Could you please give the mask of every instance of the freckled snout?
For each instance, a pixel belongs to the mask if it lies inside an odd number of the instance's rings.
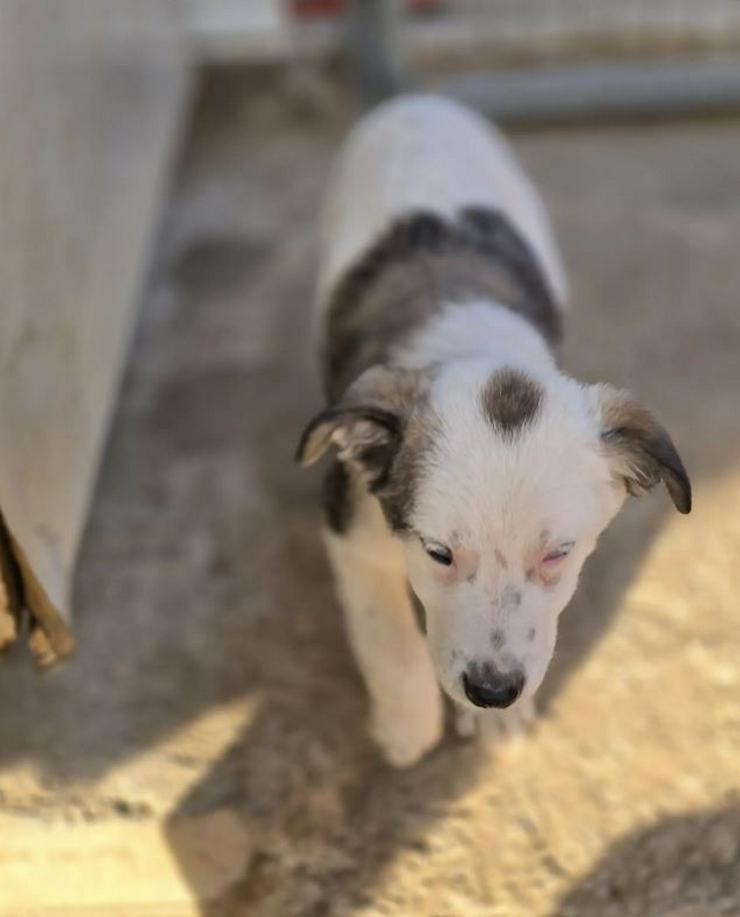
[[[475,706],[487,708],[506,708],[515,702],[522,692],[525,682],[524,674],[520,671],[501,673],[491,666],[478,666],[472,665],[462,676],[463,687],[466,696]]]

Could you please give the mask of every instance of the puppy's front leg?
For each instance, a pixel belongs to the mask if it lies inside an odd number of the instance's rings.
[[[349,639],[371,699],[371,729],[388,762],[399,767],[411,766],[439,741],[443,730],[443,705],[424,637],[419,630],[408,594],[405,576],[396,545],[390,535],[355,530],[345,536],[326,532],[326,540],[344,610]]]

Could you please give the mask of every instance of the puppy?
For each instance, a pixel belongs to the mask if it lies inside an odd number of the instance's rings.
[[[427,96],[408,96],[386,103],[357,124],[339,157],[327,206],[319,297],[318,333],[327,406],[309,422],[299,445],[298,460],[309,466],[333,445],[335,451],[325,484],[326,541],[346,619],[349,638],[370,694],[372,731],[389,763],[410,766],[439,741],[443,727],[442,688],[458,708],[461,729],[470,730],[475,713],[485,731],[514,732],[527,718],[554,651],[558,617],[574,593],[581,567],[628,494],[641,495],[662,480],[679,512],[691,511],[691,485],[667,431],[628,394],[605,385],[583,385],[559,371],[554,355],[560,337],[566,291],[564,272],[540,199],[500,135],[483,119],[454,102]],[[415,601],[423,607],[426,633],[416,624]]]

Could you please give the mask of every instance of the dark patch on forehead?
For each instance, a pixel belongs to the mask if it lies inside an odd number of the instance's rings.
[[[492,631],[490,639],[493,648],[497,650],[501,649],[504,645],[506,640],[504,631],[500,629],[496,629]]]
[[[508,569],[508,563],[504,555],[499,549],[495,549],[495,559],[504,571]]]
[[[527,633],[527,640],[531,643],[534,639],[536,634],[536,630],[535,627],[530,627]]]
[[[430,211],[413,212],[397,220],[338,281],[332,292],[327,312],[327,336],[323,358],[323,375],[328,396],[334,401],[368,366],[388,361],[390,352],[449,303],[480,298],[509,308],[526,318],[553,347],[561,337],[561,312],[555,303],[535,254],[504,213],[493,209],[472,207],[461,210],[456,221],[447,220]]]
[[[535,380],[517,369],[505,368],[492,374],[482,392],[481,402],[484,415],[496,430],[508,434],[514,434],[533,421],[540,409],[543,396],[543,389]]]

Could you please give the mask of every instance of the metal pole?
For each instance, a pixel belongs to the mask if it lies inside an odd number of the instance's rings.
[[[350,0],[348,5],[347,38],[348,60],[353,84],[362,105],[368,107],[398,92],[408,83],[402,37],[402,0]]]
[[[430,89],[452,96],[501,121],[525,122],[643,116],[670,117],[693,113],[720,112],[740,112],[740,60],[729,59],[682,64],[636,63],[587,67],[549,68],[545,70],[463,74],[434,84]]]

